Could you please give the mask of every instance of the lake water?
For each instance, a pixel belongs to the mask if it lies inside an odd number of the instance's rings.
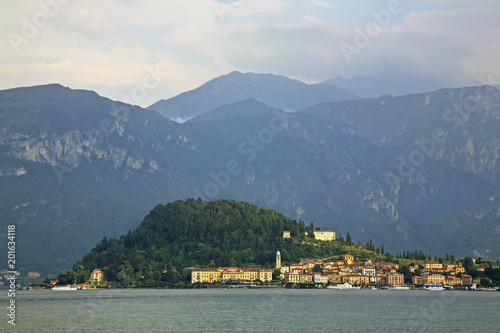
[[[314,290],[260,289],[218,289],[160,290],[117,290],[49,291],[20,291],[16,293],[16,327],[8,326],[6,317],[8,304],[7,291],[1,290],[0,300],[4,305],[0,332],[227,332],[500,332],[500,292],[486,292],[446,291],[441,292],[398,290],[336,290],[318,289]]]

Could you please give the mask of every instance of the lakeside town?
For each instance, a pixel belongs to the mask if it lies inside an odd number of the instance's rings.
[[[336,259],[304,259],[296,263],[282,266],[280,250],[276,252],[275,269],[263,268],[240,268],[236,267],[202,268],[191,270],[191,283],[207,283],[211,284],[218,283],[271,283],[274,274],[278,281],[287,286],[308,285],[324,286],[341,284],[355,286],[381,286],[400,287],[409,285],[416,286],[440,286],[451,289],[455,288],[474,289],[481,285],[491,286],[492,280],[466,274],[465,267],[459,264],[429,261],[425,262],[410,262],[401,267],[398,263],[390,262],[373,262],[369,260],[359,261],[351,254],[345,254]],[[322,241],[335,241],[335,232],[330,230],[314,230],[314,239]],[[405,281],[405,275],[400,271],[405,271],[411,275],[411,281]],[[290,231],[283,231],[283,238],[290,238]],[[478,272],[484,272],[486,266],[478,265]],[[472,259],[474,265],[476,260]],[[500,268],[496,266],[492,268]]]
[[[290,288],[320,288],[325,287],[342,289],[363,287],[391,289],[429,288],[431,286],[436,289],[497,290],[492,281],[483,274],[488,269],[500,270],[499,264],[481,265],[482,260],[465,257],[471,260],[464,266],[460,261],[451,262],[435,261],[410,260],[406,263],[400,264],[396,262],[361,260],[352,254],[345,254],[323,259],[317,258],[302,259],[295,263],[282,264],[282,255],[278,250],[276,253],[274,267],[214,267],[206,268],[190,267],[185,269],[191,277],[190,282],[191,286],[210,286],[214,287],[228,285],[251,286],[282,286]],[[27,289],[31,290],[40,289],[65,290],[90,289],[116,287],[108,283],[105,272],[99,268],[94,268],[88,280],[82,283],[68,284],[57,279],[46,279],[46,285],[33,283],[23,287],[19,284],[17,289]],[[324,242],[335,241],[335,232],[330,230],[314,230],[314,237],[315,241]],[[28,272],[28,278],[39,278],[40,274],[36,272]],[[289,231],[283,231],[283,238],[288,240],[291,236]],[[474,270],[475,276],[468,274],[465,266]],[[6,280],[6,270],[1,270],[0,277]]]
[[[355,261],[354,256],[347,254],[340,259],[333,261],[325,261],[321,259],[306,259],[292,265],[281,265],[280,251],[276,255],[276,268],[280,271],[279,280],[286,285],[312,284],[324,286],[334,284],[349,284],[355,286],[406,286],[404,274],[398,273],[400,266],[396,263],[387,262]],[[466,274],[463,266],[449,263],[426,262],[422,264],[410,263],[404,266],[412,273],[418,272],[421,274],[412,276],[411,284],[415,286],[426,285],[441,285],[445,288],[461,286],[473,288],[482,284],[481,278],[474,278],[470,275]],[[191,270],[191,280],[192,284],[201,283],[270,283],[273,279],[273,269],[265,268],[252,268],[223,267],[219,268],[202,268]],[[480,266],[479,270],[484,272],[484,267]]]

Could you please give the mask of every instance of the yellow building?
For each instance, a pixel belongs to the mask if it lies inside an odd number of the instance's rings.
[[[348,265],[352,264],[352,263],[354,260],[354,256],[347,254],[343,256],[344,263]]]
[[[244,269],[243,270],[243,279],[246,281],[257,281],[268,282],[272,281],[272,275],[273,271],[272,269],[258,268],[246,268]]]
[[[309,263],[304,263],[302,267],[304,268],[302,269],[311,269],[316,265],[312,262],[307,262]]]
[[[404,285],[404,275],[402,274],[387,274],[387,284],[390,285]]]
[[[104,273],[100,270],[102,269],[94,269],[90,276],[89,282],[90,281],[91,283],[102,282],[104,279]]]
[[[291,236],[290,231],[283,231],[283,238],[291,238]]]
[[[220,279],[221,273],[218,269],[206,268],[199,268],[201,269],[196,269],[192,270],[191,275],[191,283],[209,283],[220,282]]]
[[[463,282],[461,278],[453,277],[446,277],[444,283],[447,285],[455,286],[456,285],[462,285],[463,283]]]
[[[465,268],[462,266],[456,266],[455,269],[455,273],[457,274],[461,273],[465,273]]]
[[[287,283],[300,283],[300,277],[299,273],[295,272],[288,272],[284,274],[284,282]]]
[[[229,267],[227,268],[223,268],[223,270],[221,273],[221,281],[224,282],[230,281],[234,282],[238,282],[243,280],[244,278],[244,272],[237,267]]]
[[[312,283],[313,281],[313,275],[311,274],[299,274],[299,282],[302,283]]]
[[[422,283],[427,284],[434,284],[443,283],[445,279],[445,276],[440,274],[430,274],[426,275],[423,275],[422,278]]]
[[[443,264],[443,269],[444,269],[449,272],[455,272],[456,266],[458,265],[454,264],[452,264],[446,263],[448,264]]]
[[[351,284],[355,284],[359,285],[364,284],[369,284],[369,278],[371,278],[367,275],[355,274],[351,275],[348,275],[342,276],[342,282],[347,282]]]
[[[441,269],[443,268],[443,264],[438,262],[428,262],[424,264],[424,269],[427,270],[432,270]]]
[[[335,232],[330,230],[326,231],[319,230],[315,230],[314,233],[315,239],[323,241],[331,241],[335,240]]]
[[[337,284],[342,283],[342,276],[338,274],[329,274],[327,275],[328,279],[328,282],[331,283]]]

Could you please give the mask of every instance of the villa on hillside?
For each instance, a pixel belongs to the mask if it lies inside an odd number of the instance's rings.
[[[89,282],[93,283],[102,282],[104,279],[104,272],[101,271],[101,269],[94,269],[90,277]]]
[[[335,240],[335,232],[330,230],[324,231],[320,230],[316,230],[315,229],[314,234],[315,239],[323,241],[331,241]]]

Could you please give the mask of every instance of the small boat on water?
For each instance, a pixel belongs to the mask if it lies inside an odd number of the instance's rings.
[[[425,290],[432,291],[442,291],[446,289],[440,284],[431,284],[427,286],[423,289]]]
[[[77,290],[77,287],[72,287],[69,285],[65,285],[67,286],[55,286],[51,288],[54,291],[72,291]]]
[[[389,290],[408,290],[410,289],[409,286],[403,285],[393,285],[388,287]]]
[[[346,283],[334,285],[330,285],[326,287],[329,289],[347,290],[356,290],[362,288],[359,286],[352,286],[352,284],[346,282]]]

